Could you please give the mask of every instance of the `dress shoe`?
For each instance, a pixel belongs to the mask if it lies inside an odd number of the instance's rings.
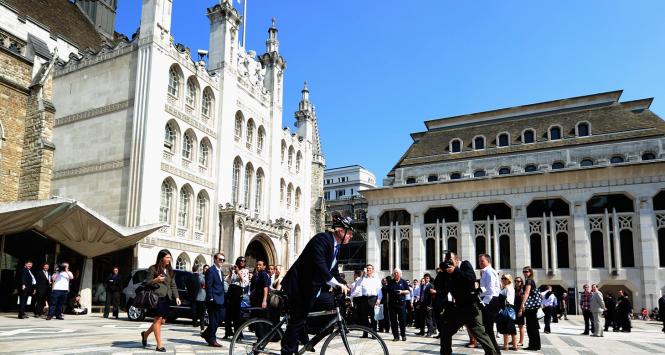
[[[166,351],[165,347],[156,347],[155,351],[158,352],[166,352]]]
[[[426,334],[423,332],[418,332],[420,333],[416,333],[415,335],[419,336],[423,336]]]
[[[47,316],[46,319],[46,320],[50,320],[53,318],[51,316]]]
[[[212,347],[222,347],[222,345],[215,341],[215,342],[210,343],[209,346]]]
[[[60,320],[64,320],[64,318],[62,317],[56,317],[56,319]]]
[[[141,335],[142,346],[145,347],[147,346],[147,339],[145,335],[145,331],[143,331],[142,330]]]
[[[404,336],[402,336],[402,341],[406,341],[406,337]]]
[[[200,333],[200,337],[207,341],[208,341],[209,333],[207,329],[205,330],[204,331]]]
[[[589,333],[588,332],[584,332],[579,335],[589,335]]]
[[[395,342],[399,341],[399,338],[395,337],[393,339],[394,343]]]

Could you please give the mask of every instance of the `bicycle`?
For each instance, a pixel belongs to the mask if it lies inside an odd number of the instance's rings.
[[[325,339],[321,349],[320,354],[338,355],[336,354],[361,355],[389,354],[388,349],[384,341],[376,332],[369,328],[357,325],[347,325],[340,310],[341,301],[337,295],[333,300],[334,309],[330,310],[311,312],[307,314],[307,319],[324,316],[335,316],[298,351],[299,355],[309,351],[315,351],[315,346],[321,341]],[[229,355],[249,354],[256,355],[260,354],[281,355],[281,340],[284,335],[283,327],[290,318],[287,312],[276,325],[267,319],[261,318],[254,318],[245,322],[236,330],[230,344]],[[258,337],[254,331],[258,329],[268,329],[263,336]],[[284,295],[280,296],[284,303],[288,301]]]

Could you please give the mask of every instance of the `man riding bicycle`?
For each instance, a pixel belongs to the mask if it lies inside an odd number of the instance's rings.
[[[281,345],[281,355],[291,355],[298,352],[298,340],[304,332],[305,319],[322,292],[326,285],[340,288],[342,292],[348,293],[349,288],[338,281],[339,275],[337,264],[337,257],[341,245],[348,243],[355,232],[353,218],[333,215],[332,231],[317,234],[309,241],[300,255],[288,271],[282,282],[282,289],[286,292],[288,299],[288,311],[290,316]]]

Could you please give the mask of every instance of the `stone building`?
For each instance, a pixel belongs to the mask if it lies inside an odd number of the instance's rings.
[[[617,91],[425,121],[426,131],[411,134],[413,143],[384,180],[384,187],[362,192],[369,202],[367,261],[377,264],[384,273],[394,267],[402,267],[409,279],[435,270],[445,250],[452,250],[477,265],[477,254],[492,254],[494,266],[502,273],[520,274],[523,266],[530,265],[535,268],[538,285],[549,284],[575,295],[575,289],[586,283],[598,283],[605,292],[627,289],[634,299],[635,309],[655,307],[665,284],[665,122],[649,109],[652,99],[619,102],[621,91]]]
[[[103,44],[99,52],[87,51],[55,68],[54,99],[57,108],[54,139],[58,148],[55,155],[54,194],[78,199],[109,217],[112,221],[127,226],[160,223],[164,225],[159,231],[137,244],[135,266],[146,267],[153,263],[159,250],[166,247],[173,254],[177,268],[185,269],[211,262],[211,255],[218,250],[225,250],[228,261],[245,254],[251,265],[256,258],[288,267],[309,236],[323,224],[322,192],[323,158],[314,107],[309,100],[309,89],[304,86],[294,131],[286,128],[282,118],[283,79],[286,63],[279,51],[278,31],[274,21],[268,29],[265,52],[259,55],[239,45],[238,29],[242,19],[228,0],[207,9],[210,26],[210,46],[205,53],[207,64],[182,44],[177,44],[171,34],[172,0],[144,0],[142,7],[140,30],[130,38]]]

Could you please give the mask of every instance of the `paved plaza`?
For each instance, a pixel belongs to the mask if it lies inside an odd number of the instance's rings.
[[[125,320],[103,319],[99,315],[85,316],[68,316],[65,321],[30,318],[23,320],[17,319],[15,314],[0,314],[0,353],[5,354],[134,354],[153,353],[155,342],[152,336],[149,341],[150,347],[145,349],[140,348],[139,331],[146,329],[149,323],[145,322],[136,323]],[[661,331],[661,324],[654,322],[634,321],[634,331],[630,333],[605,333],[605,338],[595,338],[579,335],[583,327],[582,318],[573,316],[567,321],[562,321],[552,325],[553,333],[548,335],[542,334],[543,354],[660,354],[665,353],[665,335]],[[223,348],[214,350],[205,346],[198,336],[197,329],[185,323],[166,324],[162,331],[168,353],[187,354],[228,354],[228,341],[222,341]],[[438,339],[418,337],[413,335],[414,331],[410,327],[407,342],[393,342],[390,334],[382,334],[388,345],[391,354],[439,354]],[[460,332],[454,337],[453,349],[456,354],[483,354],[482,350],[464,348],[467,337],[464,332]],[[524,351],[504,351],[504,354],[533,353]]]

